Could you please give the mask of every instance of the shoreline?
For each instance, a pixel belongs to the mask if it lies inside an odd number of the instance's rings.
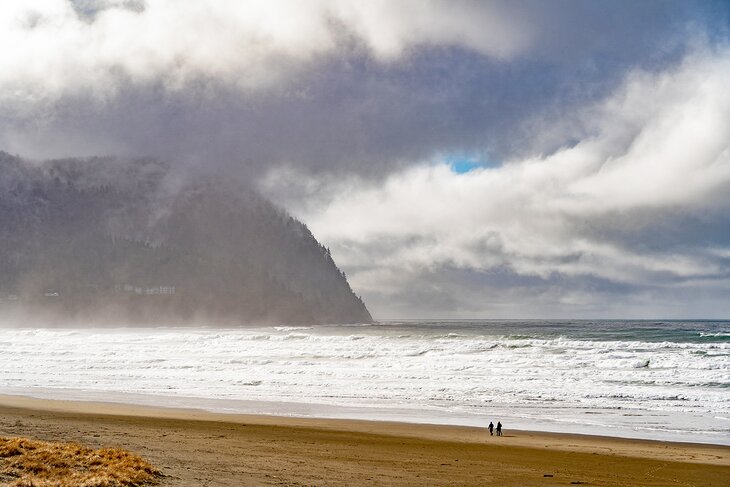
[[[163,486],[222,485],[326,485],[361,484],[384,485],[490,485],[533,485],[582,483],[608,485],[676,485],[676,479],[708,486],[725,485],[730,472],[730,447],[692,443],[679,443],[583,435],[522,431],[506,429],[503,437],[489,436],[486,429],[473,427],[339,419],[323,419],[217,413],[193,409],[181,409],[96,402],[62,401],[0,395],[0,436],[24,436],[53,441],[76,441],[92,447],[117,446],[138,453],[164,471]]]
[[[102,408],[109,406],[130,410],[137,409],[153,411],[195,411],[206,414],[219,415],[223,418],[250,417],[295,418],[305,420],[331,420],[418,425],[448,426],[484,429],[491,419],[495,424],[500,419],[510,430],[540,434],[571,435],[582,437],[592,437],[647,441],[675,444],[692,444],[730,447],[730,437],[706,436],[699,432],[692,437],[693,442],[686,439],[687,433],[655,431],[653,437],[640,431],[619,428],[608,430],[575,423],[549,423],[520,416],[520,411],[511,411],[507,414],[494,413],[490,416],[440,411],[429,411],[417,409],[340,406],[316,403],[256,400],[216,399],[117,392],[111,394],[104,391],[89,391],[70,389],[59,390],[40,388],[35,392],[9,389],[0,393],[0,405],[4,398],[17,398],[44,402],[89,405],[95,404]],[[616,411],[606,411],[602,414],[616,414]]]

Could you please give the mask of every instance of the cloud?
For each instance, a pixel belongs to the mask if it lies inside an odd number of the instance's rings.
[[[210,79],[246,90],[269,87],[295,75],[308,64],[338,53],[362,47],[379,61],[387,62],[398,58],[411,48],[423,45],[462,47],[489,56],[508,58],[524,49],[530,40],[528,30],[500,4],[482,5],[473,2],[411,1],[340,2],[317,0],[301,2],[287,0],[222,2],[210,0],[183,2],[171,0],[73,2],[69,0],[30,0],[26,2],[4,2],[0,8],[0,44],[14,47],[0,51],[0,94],[31,102],[40,97],[53,99],[89,89],[101,97],[113,95],[120,84],[158,84],[173,92]]]
[[[304,178],[296,172],[272,170],[263,190],[300,216],[331,249],[337,261],[347,269],[350,281],[379,314],[399,313],[433,301],[427,296],[448,295],[453,301],[450,309],[456,313],[518,315],[530,312],[523,303],[534,302],[543,314],[547,308],[566,315],[598,313],[605,315],[635,307],[646,311],[646,301],[671,305],[704,295],[704,304],[719,313],[729,312],[725,303],[730,275],[730,198],[730,49],[721,49],[690,54],[679,66],[657,73],[638,71],[628,74],[621,88],[601,102],[577,111],[568,125],[588,126],[586,137],[549,155],[505,161],[504,165],[456,173],[448,163],[434,159],[392,174],[380,185],[355,176],[348,179]],[[500,304],[478,299],[480,295],[504,297]],[[670,308],[651,309],[660,316]],[[605,304],[614,298],[615,310]],[[446,312],[442,303],[435,309]]]
[[[106,154],[161,157],[176,162],[239,169],[249,178],[272,165],[287,164],[318,172],[343,171],[378,176],[442,152],[484,153],[495,159],[552,150],[564,140],[541,129],[541,138],[534,137],[533,125],[606,95],[630,67],[661,66],[675,62],[698,32],[712,31],[713,3],[673,2],[482,2],[462,0],[340,2],[320,0],[304,2],[282,0],[222,2],[210,0],[30,0],[26,2],[0,2],[0,45],[14,47],[0,50],[0,148],[35,158]]]

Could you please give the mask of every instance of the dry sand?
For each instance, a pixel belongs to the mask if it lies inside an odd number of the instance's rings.
[[[490,437],[485,429],[464,427],[342,420],[304,419],[261,416],[216,414],[195,410],[154,408],[100,403],[49,401],[13,396],[0,396],[0,436],[24,436],[45,440],[76,441],[95,448],[108,446],[119,447],[138,453],[163,471],[162,486],[328,485],[486,485],[512,486],[587,485],[616,486],[730,486],[730,447],[684,443],[672,443],[602,437],[505,430],[504,437]]]

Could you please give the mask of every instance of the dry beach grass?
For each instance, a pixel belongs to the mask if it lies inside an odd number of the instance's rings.
[[[140,486],[152,483],[158,478],[159,471],[139,456],[118,448],[104,448],[95,450],[76,443],[39,441],[26,438],[0,438],[0,482],[4,485],[15,487],[107,487]]]

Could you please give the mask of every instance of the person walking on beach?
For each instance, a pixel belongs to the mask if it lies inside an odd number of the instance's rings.
[[[501,422],[498,422],[497,425],[496,429],[497,433],[497,436],[502,436],[502,426]]]
[[[490,436],[493,436],[494,425],[493,422],[490,421],[490,423],[488,427],[490,434]]]

